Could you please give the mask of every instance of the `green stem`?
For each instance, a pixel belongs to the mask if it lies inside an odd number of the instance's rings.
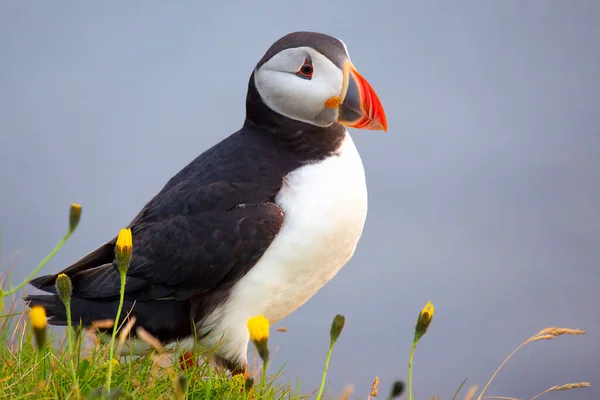
[[[49,370],[48,365],[49,361],[48,352],[47,348],[45,346],[43,354],[42,358],[43,356],[42,362],[43,360],[44,379],[46,381],[48,381],[49,375]]]
[[[43,372],[43,378],[47,383],[49,380],[50,370],[49,365],[51,361],[50,358],[51,353],[50,350],[51,345],[49,346],[46,342],[44,345],[36,355],[41,356],[41,360]]]
[[[411,400],[413,395],[412,388],[412,378],[413,364],[413,360],[416,348],[418,341],[418,339],[414,339],[409,358],[408,375],[407,389],[408,391],[408,399]]]
[[[5,292],[0,289],[0,298],[6,296],[14,294],[28,284],[30,280],[34,278],[35,276],[43,267],[60,249],[66,242],[74,231],[70,230],[68,232],[57,245],[42,261],[25,280],[15,287],[12,288]]]
[[[77,374],[75,369],[74,358],[74,351],[72,339],[72,329],[71,310],[70,302],[65,302],[65,306],[67,317],[67,323],[68,333],[67,331],[68,341],[69,355],[71,370],[73,377],[73,381],[77,392],[79,391],[79,387],[78,383]]]
[[[114,343],[115,339],[121,312],[124,300],[126,277],[126,272],[120,272],[120,299],[117,312],[116,317],[113,328],[113,332],[111,338],[109,354],[109,363],[106,387],[108,393],[110,390],[112,375],[113,364],[114,350]]]
[[[267,371],[270,360],[268,356],[263,362],[263,369],[261,379],[260,388],[259,393],[263,394]]]
[[[319,400],[322,398],[322,394],[325,386],[326,378],[327,373],[334,345],[335,341],[330,341],[330,345],[326,359],[325,366],[323,371],[321,384],[319,390],[319,391],[315,399],[315,400]]]
[[[81,321],[80,319],[79,325],[74,329],[76,334],[75,337],[75,345],[77,357],[76,370],[78,374],[79,372],[79,368],[81,364],[81,358],[82,336],[82,330]]]
[[[467,379],[468,378],[465,378],[460,385],[456,391],[453,397],[452,396],[452,400],[455,400],[465,383],[466,383]]]
[[[35,354],[35,359],[36,365],[41,365],[41,369],[40,367],[39,369],[40,374],[41,372],[42,380],[46,380],[47,379],[45,371],[45,363],[43,351],[45,349],[39,348],[37,348]]]

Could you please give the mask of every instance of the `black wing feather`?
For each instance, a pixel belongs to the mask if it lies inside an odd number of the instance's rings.
[[[169,307],[191,309],[195,318],[200,318],[226,297],[228,290],[255,265],[278,234],[284,220],[283,210],[273,202],[285,175],[298,166],[300,161],[268,140],[261,134],[243,129],[202,154],[171,179],[131,222],[133,249],[130,267],[127,274],[124,300],[128,304],[137,304],[133,313],[141,320],[150,320],[150,315],[140,315],[143,309],[150,313],[152,308],[141,304],[169,302]],[[73,302],[79,305],[73,315],[73,319],[85,321],[115,311],[114,304],[119,295],[120,279],[114,256],[115,237],[61,272],[70,276],[73,284]],[[50,295],[26,297],[31,305],[46,303],[54,306],[49,312],[52,323],[61,324],[64,320],[58,296]],[[58,273],[35,278],[30,284],[46,292],[55,293],[54,286]],[[94,303],[98,309],[93,312]]]
[[[114,259],[114,248],[116,241],[116,237],[112,240],[102,245],[95,250],[82,257],[82,258],[60,272],[64,273],[71,277],[81,271],[111,263]],[[54,285],[58,274],[52,274],[39,277],[30,281],[30,284],[38,289],[48,292],[55,293]]]
[[[133,234],[134,246],[131,265],[128,276],[173,288],[173,295],[180,299],[207,292],[219,287],[231,285],[236,282],[252,268],[276,236],[283,222],[283,213],[280,207],[272,202],[250,207],[237,208],[227,211],[216,211],[187,217],[179,216],[151,225]]]
[[[201,213],[195,216],[180,216],[146,225],[134,231],[132,257],[126,280],[127,298],[160,298],[174,296],[180,300],[215,289],[230,287],[253,267],[276,236],[283,222],[283,210],[273,202],[264,204],[240,207],[227,211]],[[120,279],[116,263],[111,263],[98,266],[88,265],[88,269],[70,267],[61,272],[70,276],[73,284],[73,296],[83,298],[115,298],[119,297]],[[55,274],[38,278],[31,283],[38,288],[54,293]]]

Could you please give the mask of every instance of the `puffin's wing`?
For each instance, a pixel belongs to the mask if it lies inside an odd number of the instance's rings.
[[[126,286],[127,298],[140,300],[173,297],[184,299],[194,295],[232,286],[256,264],[279,232],[284,219],[283,210],[271,201],[265,203],[240,206],[224,211],[208,211],[193,215],[177,215],[149,223],[139,224],[133,228],[133,246],[131,262],[127,275]],[[118,297],[120,284],[119,275],[114,259],[114,245],[104,245],[63,271],[72,279],[74,297],[93,299]],[[37,288],[52,292],[57,274],[40,277],[30,282]],[[86,265],[85,260],[97,262]]]
[[[70,277],[81,271],[111,263],[114,259],[114,247],[116,243],[116,237],[114,239],[102,245],[95,250],[87,254],[80,259],[59,273],[64,273]],[[48,292],[55,293],[55,281],[58,274],[51,274],[38,277],[30,281],[30,284],[38,289]]]
[[[128,273],[130,277],[165,286],[172,289],[177,298],[186,298],[192,295],[232,286],[252,268],[263,255],[278,233],[284,221],[284,212],[276,203],[267,202],[260,204],[248,204],[225,211],[212,211],[189,216],[177,216],[152,224],[133,234],[133,247],[132,264]]]

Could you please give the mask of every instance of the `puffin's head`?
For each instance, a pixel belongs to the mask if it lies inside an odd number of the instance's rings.
[[[272,45],[258,64],[253,75],[254,85],[263,102],[273,111],[288,118],[321,127],[327,127],[335,123],[359,129],[378,130],[387,130],[387,122],[382,104],[370,84],[359,74],[350,60],[345,44],[340,40],[324,34],[309,32],[295,32],[284,36]]]

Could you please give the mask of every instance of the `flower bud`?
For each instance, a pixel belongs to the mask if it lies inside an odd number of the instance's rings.
[[[434,307],[430,301],[426,305],[422,310],[419,315],[415,329],[415,340],[419,340],[426,332],[430,324],[434,314]]]
[[[335,343],[339,337],[343,329],[345,322],[345,318],[343,315],[339,314],[334,317],[334,318],[332,322],[330,333],[330,337],[331,343]]]
[[[245,379],[244,386],[244,392],[249,393],[252,388],[254,384],[254,379],[250,377],[249,377]]]
[[[132,250],[132,236],[131,229],[127,228],[120,229],[115,248],[115,252],[117,263],[120,273],[126,273],[130,263]]]
[[[403,393],[404,389],[404,384],[403,382],[398,380],[393,383],[391,391],[390,398],[395,398],[399,396]]]
[[[70,208],[69,224],[69,228],[70,232],[73,232],[76,228],[77,227],[81,217],[81,214],[82,210],[81,205],[74,203],[73,203]]]
[[[62,273],[58,275],[56,281],[55,286],[57,293],[61,299],[65,306],[70,304],[72,293],[72,283],[69,277],[66,274]]]

